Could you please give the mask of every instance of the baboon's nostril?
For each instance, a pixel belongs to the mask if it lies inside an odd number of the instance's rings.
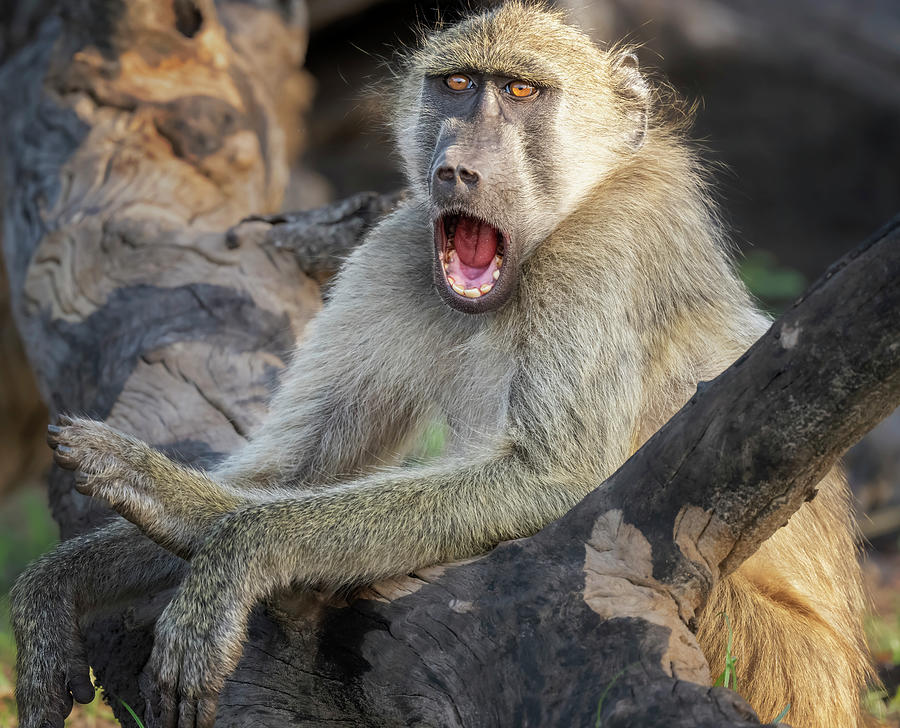
[[[474,186],[480,181],[480,174],[475,170],[466,167],[461,164],[458,168],[458,173],[461,180],[468,186]]]
[[[456,175],[455,171],[452,167],[445,165],[438,168],[435,173],[436,178],[441,181],[448,182],[454,182]]]

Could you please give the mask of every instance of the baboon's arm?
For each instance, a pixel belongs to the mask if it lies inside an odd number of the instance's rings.
[[[426,565],[445,562],[483,552],[500,541],[530,535],[550,521],[564,514],[588,492],[591,484],[536,475],[520,463],[517,455],[504,454],[475,463],[452,461],[428,467],[396,469],[381,472],[362,480],[295,497],[252,505],[228,516],[217,525],[192,561],[195,581],[206,579],[225,569],[251,604],[275,589],[293,584],[339,588],[407,572]],[[226,544],[231,544],[231,556],[223,560]]]
[[[257,601],[288,585],[341,587],[481,553],[499,541],[529,535],[567,511],[585,494],[584,486],[536,477],[513,455],[504,455],[467,465],[451,462],[435,467],[386,471],[354,483],[278,501],[251,506],[222,518],[192,560],[191,571],[157,625],[156,641],[149,668],[162,704],[197,701],[181,709],[203,713],[214,709],[215,697],[239,659],[249,613]]]
[[[173,586],[179,582],[186,570],[186,563],[143,536],[133,524],[118,520],[101,529],[67,540],[27,568],[19,578],[11,592],[11,619],[17,642],[17,679],[16,688],[20,725],[60,725],[73,699],[89,703],[94,695],[78,621],[96,608],[127,597]]]
[[[222,515],[260,502],[283,499],[302,490],[314,490],[390,463],[409,432],[415,429],[428,406],[427,389],[397,367],[372,372],[355,354],[345,355],[345,347],[324,346],[315,335],[296,357],[272,405],[269,417],[252,439],[221,467],[209,473],[179,465],[152,447],[103,423],[85,419],[60,418],[59,424],[50,427],[49,438],[59,465],[78,471],[75,483],[80,492],[105,499],[119,513],[137,525],[154,541],[188,559]],[[336,330],[355,330],[337,321]]]
[[[311,365],[293,378],[291,390],[300,389],[308,393],[306,399],[299,399],[295,391],[281,392],[272,406],[286,410],[275,427],[266,427],[219,470],[208,473],[178,464],[145,443],[96,420],[63,417],[49,428],[48,438],[55,451],[55,459],[61,466],[76,470],[76,488],[84,494],[100,497],[157,543],[185,558],[191,557],[216,521],[226,514],[257,503],[285,499],[301,490],[315,490],[340,479],[353,467],[359,472],[385,461],[387,451],[417,424],[410,404],[402,417],[390,418],[379,412],[371,394],[365,404],[361,397],[339,391],[350,376],[336,376],[334,386],[314,381],[324,370]],[[391,404],[395,409],[405,408],[399,393]],[[347,401],[328,401],[343,395]],[[301,356],[300,367],[308,363]]]

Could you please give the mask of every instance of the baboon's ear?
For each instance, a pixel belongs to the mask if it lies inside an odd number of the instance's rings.
[[[644,142],[647,134],[650,109],[650,88],[644,77],[639,70],[638,57],[633,53],[621,53],[614,61],[613,70],[619,91],[629,101],[627,114],[628,118],[633,124],[627,133],[627,139],[633,148],[638,149]]]

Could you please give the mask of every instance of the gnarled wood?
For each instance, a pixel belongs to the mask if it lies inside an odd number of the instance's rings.
[[[369,229],[403,199],[403,193],[381,195],[369,192],[358,194],[336,203],[310,211],[283,214],[250,216],[228,232],[227,241],[230,247],[238,247],[247,240],[257,243],[291,251],[305,274],[322,282],[336,272],[349,253],[358,246]]]
[[[482,558],[376,584],[345,602],[310,594],[288,595],[257,612],[242,662],[221,696],[219,726],[343,725],[404,726],[592,725],[599,711],[605,726],[739,726],[759,724],[739,695],[709,685],[709,671],[691,633],[691,620],[717,578],[734,568],[797,509],[839,453],[900,401],[900,223],[896,222],[815,286],[748,354],[701,392],[608,481],[565,517],[529,539],[503,544]],[[126,3],[84,2],[62,22],[48,21],[37,42],[5,67],[2,170],[5,252],[16,319],[51,409],[88,412],[201,466],[236,446],[264,413],[266,396],[290,346],[318,305],[317,289],[288,247],[278,248],[279,218],[256,219],[228,232],[242,217],[275,209],[286,177],[285,145],[276,99],[288,52],[250,53],[260,42],[288,48],[299,31],[265,3],[190,4],[140,0]],[[112,605],[84,626],[91,660],[104,686],[138,706],[136,677],[150,650],[151,627],[169,594],[162,591]],[[320,261],[321,246],[312,236],[348,208],[350,231],[372,223],[348,204],[286,219],[284,230],[304,231],[301,259]],[[109,517],[74,493],[67,475],[54,478],[55,511],[67,533],[76,533]]]

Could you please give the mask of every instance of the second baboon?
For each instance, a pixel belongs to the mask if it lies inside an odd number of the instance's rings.
[[[732,270],[701,166],[661,97],[625,51],[603,51],[553,11],[513,2],[432,34],[407,58],[394,101],[396,134],[409,183],[409,197],[352,255],[284,377],[267,420],[241,450],[209,474],[181,467],[140,441],[89,420],[64,418],[49,430],[59,464],[76,470],[79,490],[102,497],[155,541],[190,560],[189,572],[159,621],[147,674],[179,726],[212,726],[218,693],[241,654],[249,612],[261,598],[290,585],[338,589],[484,552],[500,541],[530,535],[566,512],[612,472],[694,392],[697,381],[712,378],[742,353],[768,326]],[[860,622],[863,600],[846,488],[834,472],[820,484],[819,494],[733,575],[718,585],[700,621],[698,637],[712,664],[722,664],[726,631],[715,615],[729,613],[742,663],[742,692],[765,720],[790,704],[790,722],[799,728],[843,728],[860,725],[859,692],[868,669]],[[19,579],[12,601],[19,650],[17,697],[22,728],[57,721],[72,697],[80,701],[90,690],[72,615],[89,607],[60,587],[51,599],[41,594],[42,580],[69,569],[84,581],[116,568],[134,588],[147,561],[130,565],[113,528],[63,544]],[[418,430],[440,416],[451,434],[447,453],[432,464],[392,468]]]

